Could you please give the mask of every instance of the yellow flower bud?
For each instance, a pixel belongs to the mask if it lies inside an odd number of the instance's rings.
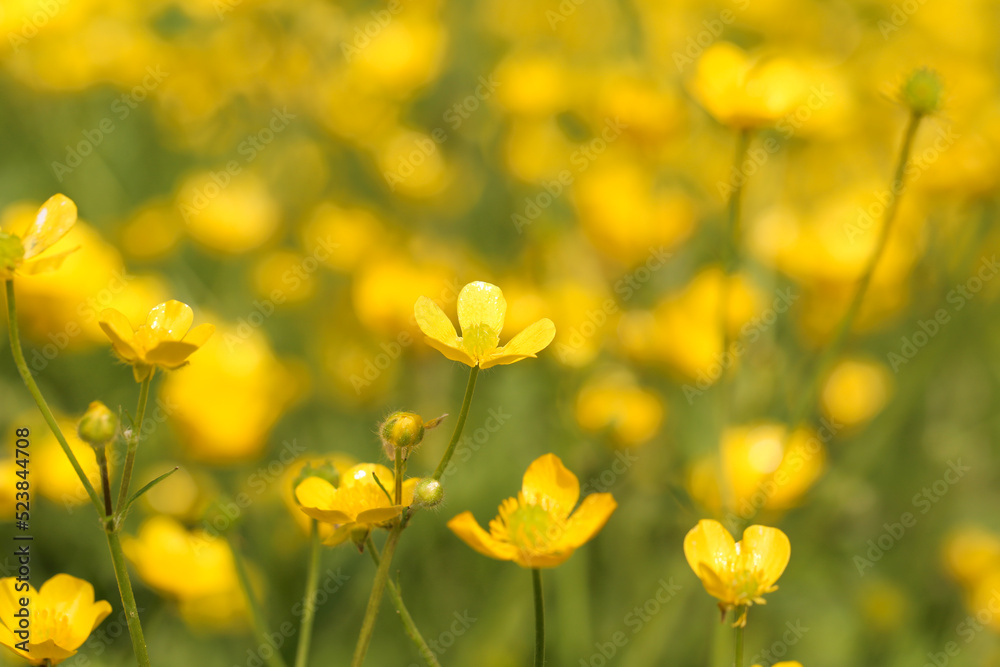
[[[424,508],[432,508],[438,506],[444,500],[444,492],[443,487],[439,481],[432,478],[426,478],[419,481],[414,489],[414,504],[419,507]]]
[[[943,84],[938,74],[929,68],[924,67],[914,71],[903,84],[901,92],[902,101],[916,114],[925,115],[933,113],[939,110],[943,103]]]
[[[391,460],[395,460],[395,453],[397,449],[403,450],[403,458],[423,440],[425,430],[425,426],[421,417],[417,414],[405,412],[395,412],[384,421],[379,430],[381,440],[386,454]]]
[[[87,411],[80,420],[78,427],[78,433],[81,439],[95,447],[103,447],[116,436],[118,425],[118,417],[105,405],[99,401],[94,401],[89,406]]]

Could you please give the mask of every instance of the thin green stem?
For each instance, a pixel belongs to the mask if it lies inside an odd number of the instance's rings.
[[[359,637],[351,663],[351,667],[361,667],[364,662],[372,637],[382,597],[388,581],[391,562],[402,532],[403,524],[402,520],[397,519],[390,531],[383,550],[381,560],[377,569]]]
[[[407,636],[413,643],[428,667],[441,667],[436,656],[423,637],[406,607],[399,589],[390,576],[387,585],[389,596],[404,626],[404,630]],[[377,568],[380,564],[381,558],[369,533],[366,542],[366,547]]]
[[[823,380],[842,348],[858,314],[871,283],[874,273],[883,254],[892,230],[901,197],[904,190],[906,170],[913,142],[923,116],[917,113],[911,113],[900,151],[890,189],[890,201],[885,212],[885,221],[881,228],[879,236],[858,283],[847,309],[836,327],[833,337],[822,353],[807,385],[806,391],[800,394],[800,399],[791,415],[790,425],[794,428],[807,419],[814,406],[816,397]]]
[[[117,529],[106,531],[106,535],[118,585],[126,617],[127,624],[138,667],[149,667],[150,663],[146,644],[143,634],[137,607],[127,569],[124,555]]]
[[[111,496],[110,479],[106,451],[106,447],[102,446],[95,449],[95,454],[100,471],[102,486],[105,513],[106,517],[112,517],[113,512]]]
[[[321,545],[317,520],[312,519],[310,530],[310,549],[306,587],[303,602],[303,615],[301,623],[295,662],[295,667],[303,667],[307,664],[316,607],[316,591],[318,583]]]
[[[532,568],[535,620],[535,642],[534,667],[543,667],[545,660],[545,637],[544,604],[540,569]]]
[[[394,492],[394,503],[397,505],[402,505],[402,492],[403,476],[405,469],[405,465],[402,458],[402,447],[396,447],[395,450]]]
[[[6,292],[9,328],[9,335],[12,354],[20,375],[29,392],[35,401],[45,420],[71,464],[99,515],[104,516],[104,507],[97,493],[69,445],[32,376],[25,359],[20,341],[16,310],[14,283],[12,279],[6,279]]]
[[[744,661],[744,642],[745,626],[741,625],[737,625],[735,629],[735,644],[734,667],[743,667]]]
[[[250,615],[255,637],[261,647],[271,645],[267,638],[267,628],[264,617],[253,590],[243,558],[232,537],[228,539],[232,554],[237,577],[245,597]],[[270,651],[270,656],[266,659],[270,667],[288,667],[278,650]]]
[[[116,507],[122,511],[128,498],[128,494],[137,448],[142,435],[144,416],[149,394],[150,386],[155,370],[152,370],[141,384],[135,421],[133,425],[132,431],[127,443],[127,450],[120,485],[118,500]]]
[[[479,370],[478,364],[471,369],[462,405],[451,440],[445,453],[435,471],[432,478],[439,481],[445,472],[459,440],[461,436],[469,411]]]

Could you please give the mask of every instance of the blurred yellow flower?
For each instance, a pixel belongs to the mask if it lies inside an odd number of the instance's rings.
[[[211,336],[215,329],[211,323],[203,323],[192,329],[193,311],[187,304],[171,299],[154,307],[149,313],[144,324],[134,331],[129,321],[123,314],[112,308],[104,309],[99,318],[100,325],[110,340],[117,356],[126,363],[132,366],[135,380],[140,383],[149,377],[157,367],[167,370],[174,370],[187,364],[189,356],[199,349]]]
[[[574,512],[579,497],[580,489],[577,477],[565,467],[555,454],[546,454],[534,461],[524,474],[521,492],[515,497],[506,499],[500,506],[498,516],[491,522],[489,534],[479,526],[471,512],[466,511],[448,521],[448,527],[469,546],[481,554],[495,559],[512,561],[524,568],[547,568],[557,566],[571,556],[574,551],[594,537],[603,527],[617,506],[610,493],[589,494]]]
[[[705,50],[698,62],[696,72],[691,84],[692,91],[702,105],[721,123],[740,128],[750,128],[769,124],[785,116],[799,104],[806,89],[807,82],[800,68],[793,61],[783,58],[763,59],[753,58],[737,46],[727,42],[717,42]]]
[[[55,436],[50,430],[39,423],[37,447],[32,454],[33,465],[37,465],[46,472],[36,478],[37,488],[42,495],[67,509],[90,502],[88,496],[70,462],[63,452]],[[78,462],[94,488],[100,488],[100,470],[91,446],[80,439],[77,433],[77,423],[75,419],[65,419],[57,416],[57,422]],[[113,458],[108,465],[114,467]]]
[[[799,661],[781,661],[783,662],[773,663],[770,667],[804,667]],[[754,667],[762,667],[759,665],[754,665]]]
[[[834,422],[840,422],[847,426],[853,426],[868,421],[882,410],[889,397],[891,386],[891,375],[887,366],[875,360],[846,359],[839,362],[828,375],[822,389],[821,404],[824,414]]]
[[[127,557],[133,564],[140,578],[153,589],[179,603],[182,614],[189,623],[197,619],[214,621],[213,627],[222,628],[239,625],[246,617],[245,599],[239,584],[232,552],[225,539],[201,530],[188,531],[177,520],[164,516],[153,516],[142,522],[136,537],[123,536],[123,548]],[[211,613],[200,613],[196,610],[202,606],[211,607]]]
[[[735,625],[745,626],[747,609],[754,604],[764,604],[763,595],[777,589],[776,582],[784,571],[790,558],[790,543],[786,535],[778,529],[757,525],[747,527],[740,542],[735,542],[732,536],[718,521],[702,520],[686,534],[684,541],[684,553],[689,565],[702,582],[707,592],[720,601],[719,606],[724,612],[742,607]]]
[[[77,208],[74,202],[62,194],[56,194],[49,199],[39,208],[34,220],[27,229],[15,234],[10,231],[0,231],[0,279],[9,280],[16,274],[29,275],[57,270],[62,263],[76,248],[40,257],[47,250],[65,236],[77,219]]]
[[[463,336],[459,337],[452,322],[438,305],[428,297],[420,296],[414,307],[415,317],[421,330],[426,336],[426,342],[450,359],[474,367],[478,365],[482,370],[497,365],[506,365],[528,358],[533,358],[552,341],[555,334],[555,326],[551,320],[544,318],[530,325],[515,336],[504,346],[499,346],[499,339],[506,315],[506,302],[500,289],[494,285],[477,281],[466,285],[459,294],[457,308]]]
[[[966,587],[973,586],[993,570],[1000,570],[1000,535],[977,526],[968,526],[953,530],[946,539],[942,548],[943,561],[948,572],[953,578]]]
[[[576,418],[581,427],[587,431],[608,433],[615,444],[628,447],[644,443],[656,434],[662,422],[664,410],[661,400],[656,394],[637,385],[629,373],[621,372],[600,376],[585,384],[577,396],[575,407]]]
[[[184,182],[177,196],[178,207],[188,231],[195,240],[213,250],[233,254],[241,254],[262,246],[278,229],[281,222],[281,209],[263,181],[242,171],[242,167],[237,162],[229,162],[230,166],[235,164],[237,169],[229,170],[227,166],[216,171],[193,175]]]
[[[34,665],[56,665],[74,655],[90,634],[113,610],[107,600],[95,601],[94,588],[90,583],[67,574],[57,574],[46,581],[37,591],[29,584],[23,590],[15,577],[0,578],[0,642],[12,651]],[[24,607],[28,608],[29,631],[19,626],[16,614]],[[15,646],[27,646],[26,651]],[[27,605],[21,604],[22,600],[28,600]]]
[[[295,495],[304,514],[335,527],[334,533],[326,539],[325,543],[332,546],[343,542],[355,531],[366,531],[383,524],[400,515],[405,507],[413,503],[413,490],[419,480],[413,477],[402,482],[402,504],[395,504],[386,493],[393,494],[395,482],[393,472],[385,466],[369,463],[361,463],[347,470],[338,487],[319,477],[308,477],[295,488]]]

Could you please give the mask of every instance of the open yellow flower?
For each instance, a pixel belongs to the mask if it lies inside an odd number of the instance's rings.
[[[157,367],[173,370],[188,364],[188,357],[205,343],[215,330],[214,324],[204,323],[192,329],[193,311],[188,305],[173,299],[156,306],[149,313],[145,323],[135,330],[123,314],[112,308],[103,309],[99,317],[99,324],[112,343],[115,352],[119,358],[132,366],[136,381],[141,382],[150,376]]]
[[[44,583],[37,592],[29,583],[27,591],[16,590],[17,579],[13,577],[0,579],[0,642],[18,655],[28,660],[32,665],[57,664],[74,655],[90,634],[113,610],[107,601],[95,601],[93,587],[90,583],[67,574],[57,574]],[[18,633],[24,630],[17,625],[16,615],[22,607],[21,598],[28,599],[30,636],[26,638]],[[26,651],[14,646],[26,640]]]
[[[325,544],[332,546],[344,541],[356,531],[366,531],[383,524],[400,515],[405,507],[413,504],[413,491],[420,478],[406,479],[402,485],[402,504],[394,504],[388,495],[393,493],[395,482],[393,472],[381,464],[363,463],[354,466],[341,476],[341,484],[336,487],[327,480],[313,476],[306,478],[295,488],[295,495],[305,515],[335,526],[334,534],[324,540]]]
[[[778,529],[757,525],[747,527],[740,542],[735,542],[732,536],[718,521],[702,519],[684,538],[684,552],[689,565],[702,582],[707,592],[720,600],[719,607],[724,612],[732,609],[743,608],[735,623],[738,627],[746,624],[746,610],[753,604],[764,604],[763,595],[777,589],[776,582],[787,566],[790,556],[790,544],[786,535]]]
[[[488,283],[477,281],[464,286],[458,297],[457,304],[458,317],[463,336],[459,337],[452,322],[439,306],[427,297],[421,296],[414,306],[415,318],[421,330],[426,336],[426,342],[452,360],[483,369],[498,365],[510,364],[526,358],[533,358],[553,340],[556,328],[551,320],[544,318],[530,325],[516,335],[504,346],[499,346],[499,339],[505,318],[507,304],[499,287]]]
[[[574,513],[580,491],[578,480],[554,454],[546,454],[534,461],[524,474],[521,492],[515,497],[509,498],[500,505],[498,516],[491,522],[489,534],[477,523],[471,512],[465,512],[451,519],[447,525],[461,539],[481,554],[500,560],[510,560],[525,568],[549,568],[561,564],[578,548],[594,537],[602,529],[617,505],[610,493],[599,493],[588,495]]]
[[[62,194],[56,194],[47,200],[39,209],[35,219],[24,233],[16,234],[0,231],[0,279],[11,279],[15,274],[30,275],[58,269],[67,256],[77,249],[74,248],[44,257],[38,257],[65,236],[77,219],[77,208],[74,202]]]

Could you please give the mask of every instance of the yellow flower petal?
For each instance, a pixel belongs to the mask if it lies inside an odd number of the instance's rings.
[[[563,542],[575,548],[581,546],[588,541],[602,529],[618,505],[610,493],[595,493],[587,496],[570,518],[566,526]]]
[[[517,549],[512,545],[499,542],[483,529],[476,521],[471,512],[466,511],[450,520],[447,525],[459,538],[476,551],[485,556],[500,560],[513,560],[517,554]]]
[[[426,343],[440,352],[447,358],[453,361],[457,361],[473,367],[477,365],[477,360],[466,352],[462,347],[453,347],[434,339],[428,337],[424,339]]]
[[[191,354],[197,350],[199,346],[190,343],[186,341],[179,341],[165,340],[157,344],[151,349],[146,352],[145,359],[148,363],[161,366],[168,369],[175,369],[180,367],[187,363],[187,359]]]
[[[735,541],[728,531],[718,522],[713,520],[700,520],[696,527],[690,530],[685,537],[684,544],[684,550],[685,556],[692,570],[701,577],[699,566],[704,563],[710,570],[717,572],[725,568],[726,564],[736,557]]]
[[[481,368],[485,369],[497,365],[510,364],[523,359],[536,357],[537,353],[549,345],[554,338],[556,332],[554,323],[550,320],[545,318],[530,325],[520,332],[503,347],[488,355],[486,359],[480,362]]]
[[[565,562],[574,552],[574,548],[566,548],[566,549],[543,554],[535,553],[529,553],[521,550],[517,550],[513,559],[515,563],[522,567],[527,569],[542,568],[553,568]]]
[[[19,599],[29,595],[33,597],[37,594],[34,588],[29,583],[29,590],[22,592],[16,591],[16,587],[17,581],[15,577],[7,577],[0,580],[0,625],[5,622],[14,618],[14,614],[20,609]]]
[[[146,325],[152,333],[170,340],[181,340],[191,327],[194,317],[193,311],[188,305],[176,300],[171,300],[154,307],[149,313],[146,320]]]
[[[127,318],[120,312],[110,307],[102,311],[99,317],[99,325],[111,341],[114,350],[123,360],[132,361],[138,358],[134,346],[134,332]]]
[[[34,275],[54,271],[60,268],[63,263],[70,255],[79,250],[79,246],[66,251],[49,255],[27,262],[20,267],[18,272],[24,275]]]
[[[496,286],[485,282],[477,281],[466,285],[459,294],[457,305],[459,321],[462,331],[462,343],[465,350],[477,359],[497,347],[505,318],[507,304],[500,289]]]
[[[785,569],[790,559],[790,543],[788,537],[779,529],[757,525],[752,525],[745,530],[741,542],[741,553],[755,556],[748,564],[754,569],[759,569],[763,576],[760,582],[762,586],[769,588],[774,585]]]
[[[577,477],[567,469],[556,455],[549,453],[538,458],[530,465],[523,477],[522,492],[528,502],[542,505],[545,509],[563,518],[568,517],[579,497],[579,485]]]
[[[355,522],[359,524],[378,524],[389,520],[401,514],[403,507],[402,505],[392,505],[394,506],[381,507],[364,510],[358,513]]]
[[[40,208],[34,221],[25,234],[22,240],[24,251],[23,259],[27,260],[36,256],[60,240],[76,222],[77,216],[77,208],[74,202],[62,194],[56,194],[46,201]]]
[[[325,480],[318,477],[310,476],[301,482],[295,489],[295,497],[303,508],[329,508],[331,505],[336,495],[336,490],[334,486]]]
[[[414,315],[419,327],[426,337],[426,342],[450,359],[472,366],[476,366],[476,361],[464,350],[453,324],[440,307],[428,297],[420,296],[414,306]]]
[[[93,586],[87,581],[65,574],[57,574],[44,583],[39,590],[39,598],[36,604],[53,610],[58,614],[65,614],[69,621],[69,636],[57,638],[62,647],[74,650],[83,643],[95,627],[111,613],[111,606],[106,600],[95,603]]]
[[[200,347],[205,344],[215,331],[215,325],[208,323],[203,323],[189,330],[183,338],[183,342],[191,344]]]

